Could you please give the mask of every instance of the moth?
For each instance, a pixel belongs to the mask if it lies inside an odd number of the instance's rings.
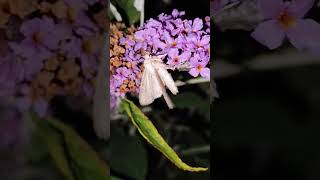
[[[143,106],[151,104],[155,99],[159,98],[163,95],[164,98],[169,108],[170,109],[174,108],[174,105],[172,101],[166,91],[166,87],[170,90],[172,94],[176,95],[178,93],[178,89],[171,75],[167,70],[168,69],[172,69],[162,61],[163,56],[165,55],[155,56],[151,56],[148,54],[144,56],[144,69],[140,86],[139,99],[140,104]]]

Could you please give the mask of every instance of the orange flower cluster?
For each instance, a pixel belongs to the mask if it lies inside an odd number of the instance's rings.
[[[121,38],[132,38],[133,40],[134,36],[133,35],[136,29],[132,26],[128,28],[126,28],[124,24],[120,23],[110,24],[111,35],[110,36],[110,76],[114,75],[117,69],[122,68],[120,67],[125,67],[129,69],[133,69],[136,65],[131,62],[125,61],[124,62],[122,58],[124,57],[125,51],[125,45],[119,45],[121,44],[119,42]],[[135,80],[124,79],[120,87],[119,91],[121,94],[125,94],[128,92],[136,92],[138,85]],[[137,78],[141,78],[141,73],[137,73]]]
[[[63,94],[67,95],[76,96],[81,92],[82,84],[84,80],[80,73],[80,65],[73,59],[68,59],[63,56],[57,56],[47,60],[44,65],[43,69],[35,76],[31,83],[31,91],[29,94],[30,100],[35,100],[39,98],[43,98],[48,101],[49,101],[54,97],[59,94]]]
[[[29,1],[23,0],[0,0],[0,27],[2,28],[6,27],[6,25],[9,20],[11,16],[17,16],[22,19],[26,16],[30,14],[38,9],[38,5],[37,0],[27,0]]]

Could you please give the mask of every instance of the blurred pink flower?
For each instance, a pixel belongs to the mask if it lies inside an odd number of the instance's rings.
[[[258,0],[258,7],[263,15],[267,20],[259,24],[251,35],[253,38],[270,49],[274,49],[279,47],[283,42],[285,38],[288,38],[292,45],[301,50],[304,49],[311,49],[320,42],[320,25],[315,21],[311,19],[303,19],[306,14],[312,7],[315,1],[316,0],[299,0],[287,1],[285,2],[281,0]]]
[[[218,11],[224,6],[229,3],[230,0],[210,0],[210,10],[211,14],[212,12],[214,13]]]
[[[19,89],[21,94],[19,98],[17,100],[17,107],[21,112],[25,112],[26,111],[31,110],[37,113],[40,117],[44,117],[48,112],[48,101],[40,97],[35,97],[30,86],[25,84],[24,84],[19,87]]]
[[[53,19],[46,17],[40,18],[36,18],[28,20],[23,22],[20,29],[21,32],[25,37],[20,44],[12,43],[10,44],[12,49],[16,52],[21,56],[33,61],[39,60],[40,61],[50,57],[52,54],[51,50],[57,50],[58,46],[64,32],[60,32],[62,28],[54,23]]]
[[[79,58],[81,63],[81,67],[85,77],[88,79],[92,78],[93,75],[92,72],[95,72],[97,67],[97,63],[99,50],[94,43],[98,43],[91,40],[92,39],[87,39],[83,40],[79,38],[75,37],[73,37],[70,41],[64,48],[69,58]]]
[[[9,43],[10,46],[14,54],[14,57],[11,58],[16,62],[19,67],[21,66],[20,71],[23,75],[23,79],[28,80],[30,80],[34,74],[40,71],[43,65],[42,66],[42,61],[43,59],[48,57],[48,55],[46,54],[36,55],[38,54],[31,54],[30,51],[33,51],[32,48],[23,44],[11,43]],[[29,50],[29,54],[28,52]]]
[[[224,7],[228,6],[229,4],[238,3],[241,1],[239,0],[210,0],[210,16],[213,16],[220,11],[224,10]]]
[[[88,3],[83,0],[64,0],[64,3],[60,4],[60,6],[58,9],[60,11],[55,11],[53,12],[63,23],[63,24],[71,29],[74,29],[76,33],[82,36],[94,35],[93,34],[99,29],[96,25],[89,17],[86,13],[86,11],[88,8]],[[60,12],[61,9],[62,12]]]
[[[10,54],[5,55],[7,56],[1,57],[0,58],[0,96],[5,96],[13,94],[16,87],[16,84],[23,79],[23,74],[24,72],[23,65],[18,62],[18,60],[14,58],[15,57]]]

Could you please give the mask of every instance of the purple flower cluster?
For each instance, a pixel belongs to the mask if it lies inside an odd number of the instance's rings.
[[[196,18],[193,20],[184,20],[180,18],[186,13],[173,10],[171,15],[160,14],[157,19],[151,19],[135,33],[136,43],[129,43],[126,50],[126,60],[137,61],[143,61],[143,58],[140,56],[141,52],[147,52],[154,56],[161,55],[167,55],[167,64],[175,69],[183,65],[187,64],[190,69],[189,73],[195,77],[200,73],[202,77],[209,78],[209,68],[206,68],[210,59],[210,18],[206,17],[204,22],[201,18]]]
[[[103,37],[100,30],[101,26],[100,21],[90,9],[90,6],[95,5],[103,6],[102,1],[98,0],[58,0],[56,1],[45,1],[37,2],[33,11],[23,18],[18,20],[17,26],[12,26],[14,18],[7,20],[11,23],[4,24],[7,28],[0,32],[0,37],[4,36],[4,40],[0,42],[4,49],[0,57],[0,97],[9,95],[14,96],[17,100],[18,107],[22,110],[32,109],[42,116],[46,115],[49,102],[54,96],[59,95],[76,96],[82,93],[89,96],[92,94],[94,81],[99,57],[103,41]],[[14,33],[18,34],[14,36],[7,36]],[[0,8],[5,5],[0,3]]]
[[[156,56],[160,55],[164,56],[165,63],[174,70],[179,69],[183,67],[188,69],[190,75],[196,77],[200,75],[205,78],[210,78],[210,70],[208,67],[210,60],[210,18],[206,16],[205,20],[198,18],[190,20],[180,18],[185,14],[184,10],[180,12],[176,9],[172,11],[171,15],[161,14],[155,19],[151,18],[141,27],[134,33],[134,37],[122,37],[119,42],[121,46],[125,47],[125,54],[122,60],[123,64],[129,63],[133,66],[129,67],[121,66],[111,77],[111,95],[121,96],[125,96],[126,91],[121,91],[123,82],[128,81],[134,81],[138,87],[139,87],[141,78],[140,76],[142,71],[140,67],[144,60],[143,55],[146,52],[152,56]],[[137,88],[136,88],[134,93],[139,93],[139,88]]]

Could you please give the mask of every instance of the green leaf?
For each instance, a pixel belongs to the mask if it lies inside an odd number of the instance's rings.
[[[121,180],[121,179],[113,176],[112,175],[110,180]]]
[[[65,125],[61,122],[57,120],[51,119],[41,119],[33,113],[32,118],[36,125],[37,131],[42,138],[43,143],[45,144],[48,151],[52,159],[66,180],[109,180],[109,169],[105,162],[100,159],[95,151],[82,139],[77,134],[73,129]]]
[[[111,156],[110,157],[110,165],[112,170],[118,173],[123,174],[137,180],[142,180],[146,179],[148,162],[147,164],[147,153],[143,145],[142,140],[135,136],[126,136],[116,128],[112,128],[111,134],[110,145]]]
[[[134,6],[134,0],[119,0],[115,1],[111,1],[118,5],[118,7],[122,10],[119,9],[120,12],[121,10],[124,11],[126,14],[126,16],[128,20],[130,25],[132,25],[139,21],[140,19],[140,13]]]
[[[152,145],[157,149],[164,155],[174,164],[179,168],[188,171],[197,172],[202,171],[206,171],[207,169],[208,168],[196,167],[192,167],[183,162],[172,148],[170,147],[159,133],[156,128],[152,123],[140,110],[134,103],[129,100],[125,99],[123,99],[121,103],[121,109],[127,113],[132,122],[136,127],[142,136]]]
[[[209,104],[208,102],[210,101],[207,101],[203,98],[196,94],[191,92],[187,92],[183,93],[180,93],[179,96],[176,96],[172,97],[174,102],[176,106],[176,107],[181,108],[185,108],[194,107],[201,108],[208,105]]]

